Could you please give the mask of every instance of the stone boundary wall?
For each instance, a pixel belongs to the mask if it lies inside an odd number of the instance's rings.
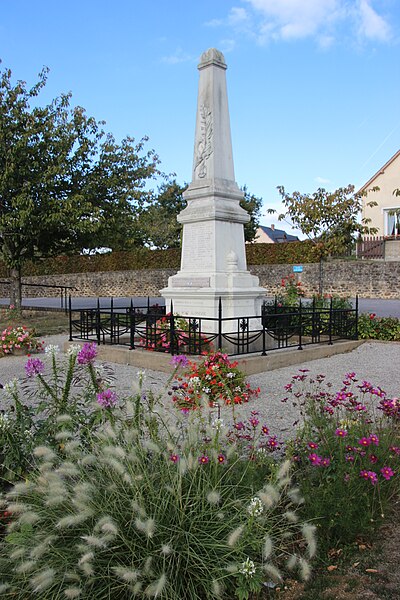
[[[374,260],[345,261],[335,260],[323,264],[323,289],[325,294],[333,294],[343,297],[353,297],[357,294],[361,297],[391,299],[400,299],[400,261],[389,262]],[[156,269],[149,270],[85,273],[32,277],[22,278],[28,283],[41,283],[49,285],[63,285],[78,288],[71,294],[75,296],[97,297],[102,296],[159,296],[159,290],[167,285],[168,277],[176,273],[176,269]],[[292,273],[292,265],[257,265],[248,267],[251,273],[259,277],[261,286],[265,287],[267,295],[273,295],[279,291],[282,278]],[[319,264],[303,264],[303,272],[297,276],[301,281],[307,297],[319,290]],[[23,297],[38,297],[43,296],[60,297],[60,289],[23,287]],[[7,286],[0,284],[0,297],[9,297],[9,292]]]

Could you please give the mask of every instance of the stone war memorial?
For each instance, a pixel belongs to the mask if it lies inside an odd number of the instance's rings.
[[[165,300],[165,308],[158,305],[133,306],[115,309],[111,298],[110,308],[101,308],[99,301],[96,309],[79,310],[74,319],[70,305],[70,339],[95,339],[98,344],[128,345],[130,350],[140,349],[172,354],[198,354],[219,349],[231,355],[260,354],[264,356],[272,349],[291,348],[301,349],[306,345],[325,343],[330,345],[337,340],[357,340],[357,310],[325,308],[316,308],[313,303],[284,306],[266,298],[266,290],[260,286],[258,278],[249,272],[246,262],[244,225],[251,218],[240,205],[243,195],[235,180],[226,79],[227,66],[222,53],[213,48],[204,52],[200,58],[198,95],[192,173],[192,181],[183,195],[188,204],[177,217],[183,228],[180,271],[168,278],[168,285],[159,291]],[[128,363],[139,364],[141,353],[131,353]],[[159,354],[156,360],[158,370],[163,362]]]
[[[226,80],[226,63],[222,53],[214,48],[204,52],[200,59],[198,96],[192,173],[192,180],[184,195],[188,206],[178,215],[178,220],[183,226],[183,239],[180,271],[168,279],[168,286],[160,291],[168,306],[172,304],[175,314],[213,319],[218,317],[220,298],[223,318],[248,317],[259,315],[266,290],[259,286],[259,280],[247,270],[243,224],[249,221],[249,214],[238,204],[244,196],[235,181]],[[206,328],[213,327],[211,321]]]

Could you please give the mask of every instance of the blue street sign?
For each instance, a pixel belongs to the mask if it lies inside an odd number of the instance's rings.
[[[303,266],[299,265],[294,265],[293,268],[293,272],[296,273],[302,273],[303,271]]]

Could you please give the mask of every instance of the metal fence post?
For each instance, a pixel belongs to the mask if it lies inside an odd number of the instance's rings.
[[[222,300],[220,296],[219,298],[218,313],[218,349],[222,351]]]
[[[175,329],[174,320],[173,307],[173,303],[171,299],[170,312],[170,351],[171,355],[175,355]]]
[[[356,297],[355,318],[356,316],[355,323],[355,339],[358,340],[358,306],[359,302],[358,293],[356,296]]]
[[[299,344],[298,349],[300,350],[304,349],[302,347],[302,325],[303,327],[302,318],[302,308],[301,297],[299,300],[299,310],[298,314],[299,318]]]
[[[130,349],[134,350],[135,346],[134,340],[135,330],[135,310],[133,306],[133,300],[131,299],[129,314],[130,337]]]
[[[97,301],[96,316],[96,331],[97,343],[99,346],[101,342],[100,323],[100,301],[98,297]]]
[[[266,341],[265,322],[265,300],[262,305],[261,317],[262,333],[262,356],[266,356]]]
[[[69,311],[69,341],[72,341],[72,306],[71,295],[69,295],[68,305]]]
[[[331,296],[330,300],[329,319],[329,345],[332,345],[332,330],[333,322],[332,324],[333,318],[333,299]]]

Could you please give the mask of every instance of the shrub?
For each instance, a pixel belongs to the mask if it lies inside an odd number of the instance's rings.
[[[4,510],[13,515],[0,549],[1,592],[19,600],[29,597],[50,600],[65,598],[128,600],[133,597],[141,598],[156,597],[170,600],[219,598],[229,600],[235,595],[242,600],[261,591],[264,581],[280,581],[287,571],[298,571],[305,580],[310,574],[308,559],[315,554],[314,526],[299,520],[297,513],[302,501],[298,489],[291,487],[288,461],[279,465],[265,452],[242,452],[250,446],[242,425],[228,429],[207,404],[197,411],[164,413],[160,405],[166,400],[140,390],[135,397],[113,403],[111,419],[105,420],[84,447],[76,437],[74,422],[70,415],[58,415],[56,438],[60,444],[57,450],[46,445],[35,448],[36,468],[25,482],[18,484],[9,492]],[[257,419],[250,425],[259,438],[264,435]]]
[[[104,420],[111,416],[109,411],[101,409],[98,396],[107,392],[111,377],[109,369],[95,364],[96,348],[94,344],[86,344],[82,347],[72,345],[65,359],[60,356],[58,346],[50,345],[45,348],[44,360],[37,358],[29,358],[25,365],[25,379],[19,380],[13,379],[3,387],[8,405],[0,416],[0,489],[26,475],[34,466],[33,450],[35,446],[45,443],[57,452],[61,444],[56,435],[58,427],[57,420],[60,414],[67,414],[73,419],[75,435],[81,444],[87,444],[90,433]]]
[[[393,317],[378,317],[373,313],[368,314],[364,313],[359,316],[358,325],[358,334],[360,339],[374,339],[388,341],[400,341],[400,319]]]
[[[336,393],[332,391],[330,384],[324,385],[325,376],[310,377],[306,369],[298,373],[286,387],[289,394],[285,401],[289,399],[300,407],[304,421],[288,451],[297,468],[297,478],[306,502],[308,518],[317,522],[321,544],[325,544],[326,548],[335,543],[347,544],[360,535],[370,533],[376,522],[383,518],[391,499],[399,490],[398,468],[400,451],[397,425],[399,413],[398,401],[386,398],[385,392],[365,381],[359,383],[354,373],[347,373],[343,382],[343,387]]]

